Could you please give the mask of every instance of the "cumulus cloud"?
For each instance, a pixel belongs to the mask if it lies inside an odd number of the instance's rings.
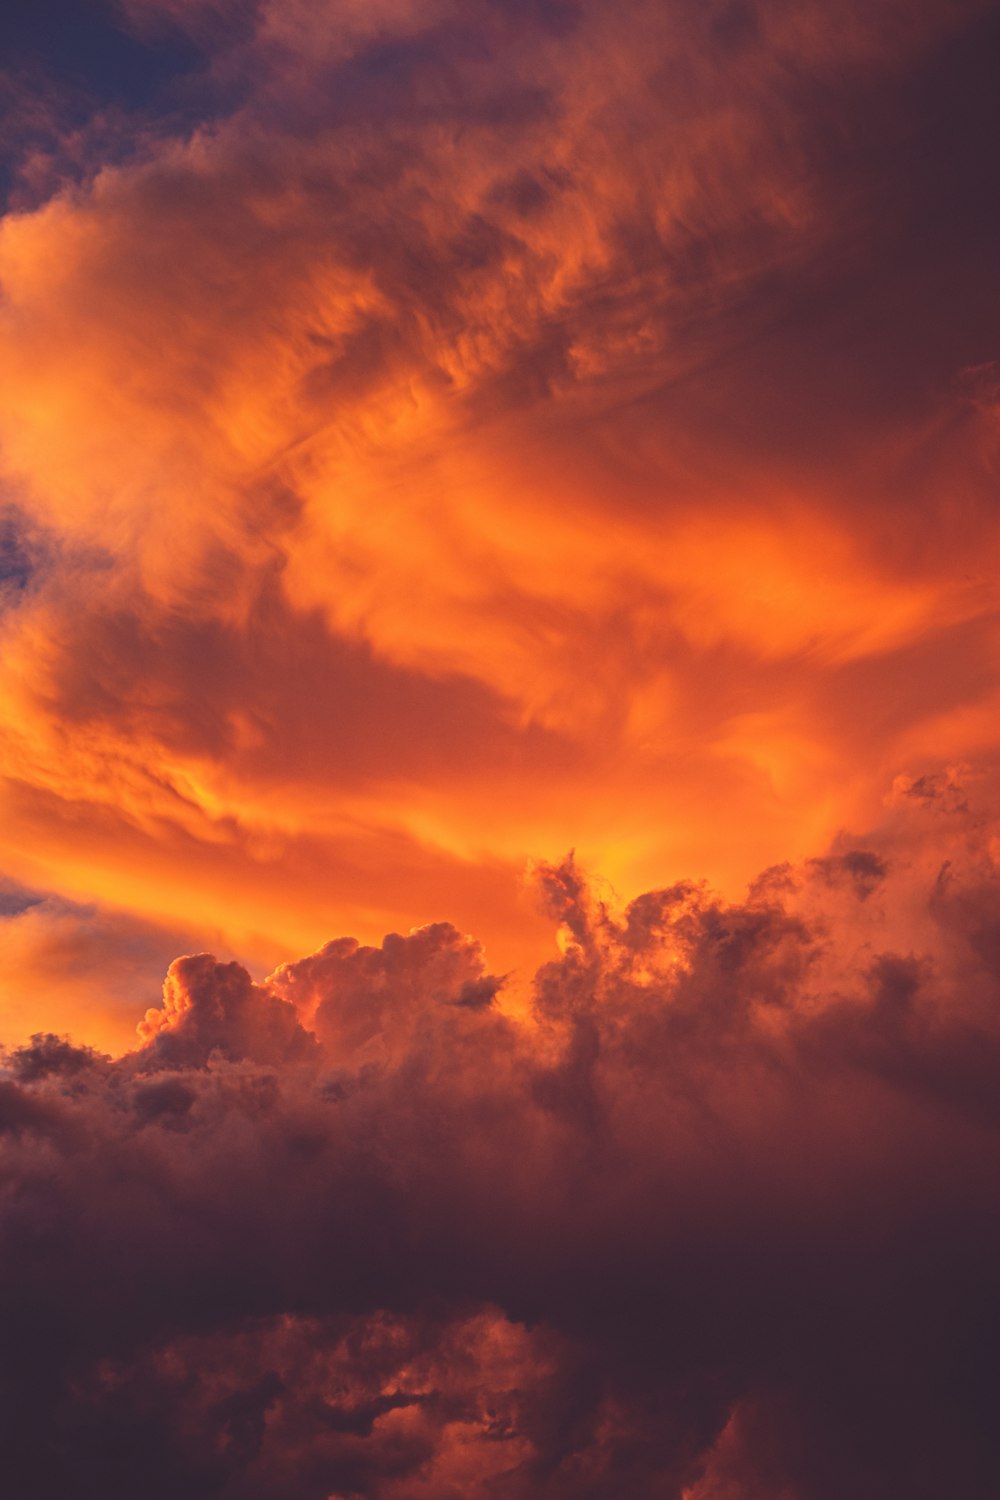
[[[1000,1473],[995,1414],[1000,847],[993,780],[959,763],[996,754],[995,203],[983,189],[981,144],[996,137],[995,18],[985,0],[816,1],[494,0],[315,4],[297,0],[121,0],[125,60],[162,46],[148,99],[90,107],[87,82],[34,95],[16,72],[0,79],[9,208],[1,223],[0,830],[3,983],[19,1036],[0,1077],[0,1453],[17,1497],[150,1496],[154,1500],[623,1500],[995,1500]],[[518,903],[516,876],[527,850],[560,957]],[[139,1042],[124,1052],[103,1026],[126,992]],[[597,852],[636,898],[623,903],[588,872]],[[726,894],[693,880],[645,886],[706,863]],[[883,818],[862,841],[829,834]]]
[[[4,1458],[19,1494],[140,1493],[169,1497],[570,1497],[932,1497],[946,1491],[987,1500],[1000,1477],[993,1419],[1000,1053],[996,835],[981,795],[954,796],[955,780],[905,789],[882,829],[809,862],[767,870],[742,903],[727,903],[696,882],[648,893],[622,909],[571,860],[537,870],[544,903],[563,929],[562,956],[537,972],[530,1015],[506,1008],[477,943],[441,922],[368,948],[342,938],[255,985],[240,966],[203,955],[177,960],[135,1050],[115,1058],[43,1034],[7,1055],[0,1105],[4,1149]]]

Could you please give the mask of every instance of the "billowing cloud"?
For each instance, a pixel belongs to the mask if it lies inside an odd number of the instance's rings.
[[[525,859],[575,848],[630,893],[696,867],[735,897],[760,865],[821,847],[838,827],[871,824],[887,784],[996,750],[994,202],[974,164],[995,132],[994,16],[979,2],[842,5],[836,25],[814,0],[684,6],[646,3],[304,4],[135,0],[99,15],[75,72],[52,41],[1,79],[10,209],[0,225],[1,609],[0,865],[13,879],[150,922],[188,926],[192,883],[210,926],[262,973],[342,926],[365,940],[445,910],[523,982],[547,950],[517,885]]]
[[[143,995],[151,1006],[160,994],[164,969],[182,946],[214,941],[224,950],[224,937],[218,928],[200,922],[172,924],[142,920],[123,910],[72,902],[56,895],[6,882],[0,884],[0,987],[6,1036],[26,1039],[38,1027],[41,1016],[49,1029],[85,1035],[91,1043],[116,1052],[134,1044],[136,1006]]]
[[[544,905],[562,931],[562,956],[537,971],[530,1014],[511,1011],[477,944],[443,921],[368,947],[341,938],[255,985],[240,966],[203,955],[177,960],[136,1050],[114,1058],[44,1035],[8,1054],[0,1094],[4,1187],[4,1464],[18,1492],[264,1497],[665,1497],[738,1500],[995,1494],[1000,1468],[993,1421],[1000,1055],[996,840],[989,784],[955,778],[900,784],[890,817],[866,840],[763,873],[744,902],[730,904],[695,882],[647,893],[621,909],[570,860],[536,871]]]
[[[987,152],[999,135],[996,8],[974,0],[648,0],[91,0],[49,4],[39,26],[0,25],[0,1042],[0,1453],[11,1494],[166,1500],[995,1500],[1000,976],[997,705],[998,214]]]

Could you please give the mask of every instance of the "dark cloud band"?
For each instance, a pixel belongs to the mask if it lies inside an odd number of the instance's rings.
[[[341,939],[256,986],[240,967],[203,956],[176,961],[138,1051],[113,1060],[46,1036],[10,1055],[0,1103],[4,1158],[3,1405],[6,1468],[23,1496],[55,1496],[72,1474],[75,1493],[204,1497],[645,1496],[929,1497],[947,1489],[986,1500],[1000,1477],[995,1433],[1000,1049],[996,872],[969,807],[928,786],[888,841],[767,873],[744,905],[724,905],[693,884],[648,894],[617,914],[570,863],[539,871],[549,910],[563,924],[565,955],[538,972],[531,1018],[504,1012],[477,945],[444,922],[370,949]],[[899,948],[900,921],[917,913],[920,947]],[[949,865],[932,863],[944,827],[952,843]]]

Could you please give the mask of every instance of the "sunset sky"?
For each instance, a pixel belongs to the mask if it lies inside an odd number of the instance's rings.
[[[19,1206],[11,1252],[31,1286],[10,1314],[19,1330],[56,1298],[18,1424],[19,1498],[376,1500],[996,1500],[1000,1459],[976,1365],[1000,1319],[985,1248],[1000,1249],[1000,1114],[1000,14],[989,0],[42,0],[2,7],[0,35],[0,1022]],[[709,1317],[653,1294],[654,1263],[691,1282]],[[318,1392],[351,1388],[352,1413],[307,1436]],[[287,1222],[271,1261],[255,1207],[278,1193]],[[340,1302],[318,1271],[333,1242],[347,1247]],[[263,1126],[246,1102],[265,1077],[283,1100]],[[865,1347],[872,1388],[851,1406],[846,1387]],[[459,1416],[473,1370],[490,1421]],[[51,1463],[34,1472],[44,1410],[55,1426]],[[635,1353],[645,1318],[671,1360]],[[580,1083],[589,1036],[606,1074]],[[148,1390],[135,1410],[96,1394]],[[880,1380],[900,1403],[871,1418]],[[773,1348],[759,1330],[794,1308]],[[133,1175],[163,1190],[132,1202]],[[259,1258],[226,1276],[248,1239]],[[598,1305],[619,1272],[631,1291]],[[927,1259],[897,1262],[915,1234]]]

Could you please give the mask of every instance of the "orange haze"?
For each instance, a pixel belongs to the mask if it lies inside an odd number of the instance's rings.
[[[935,56],[980,22],[985,4],[774,3],[742,32],[724,5],[581,4],[565,26],[555,6],[476,6],[479,44],[470,45],[448,0],[319,6],[267,0],[254,32],[227,33],[208,4],[134,1],[127,15],[141,37],[180,25],[205,49],[205,117],[52,125],[49,145],[25,144],[0,236],[0,454],[10,563],[2,590],[0,865],[11,891],[0,977],[6,1041],[44,1025],[108,1047],[126,1046],[171,952],[208,946],[264,972],[342,932],[365,941],[443,917],[484,939],[492,969],[523,975],[553,951],[551,932],[523,881],[527,864],[576,852],[626,899],[688,875],[703,876],[733,899],[765,865],[818,853],[840,829],[877,824],[895,780],[994,755],[998,736],[997,481],[1000,387],[988,318],[995,269],[977,259],[974,183],[927,230],[922,210],[946,169],[921,143]]]

